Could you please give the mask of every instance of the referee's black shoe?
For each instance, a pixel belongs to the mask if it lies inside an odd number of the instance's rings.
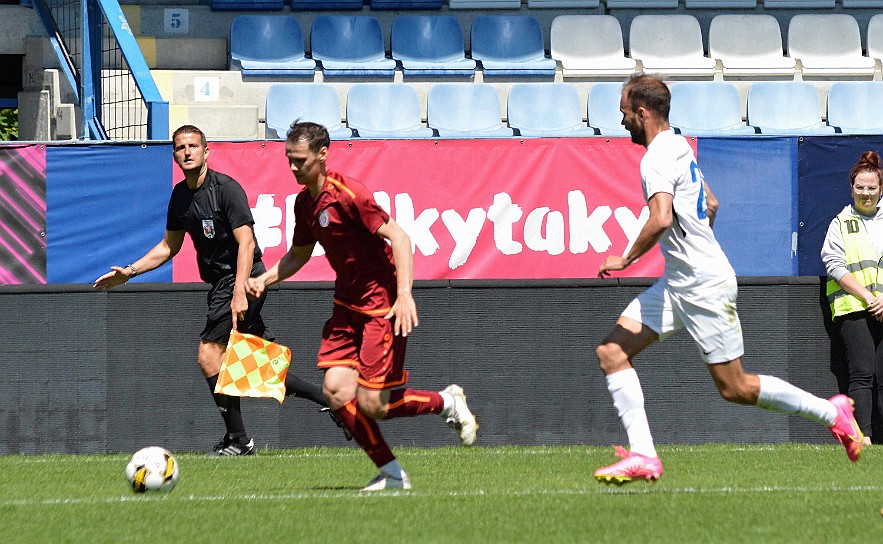
[[[345,427],[343,423],[333,410],[326,406],[319,409],[320,413],[321,412],[327,413],[338,428],[342,429],[342,430],[347,441],[351,441],[353,437],[349,430]]]
[[[209,456],[214,457],[229,456],[254,455],[255,449],[254,440],[250,439],[247,443],[241,444],[239,440],[230,438],[226,435],[221,441],[213,447],[211,451],[206,454]]]

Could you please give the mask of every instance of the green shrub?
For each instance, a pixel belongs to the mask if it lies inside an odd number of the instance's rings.
[[[18,139],[18,109],[10,109],[0,109],[0,141],[9,141]]]

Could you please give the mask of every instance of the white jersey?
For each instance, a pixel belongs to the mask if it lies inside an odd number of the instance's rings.
[[[660,237],[659,242],[665,261],[665,276],[672,287],[683,287],[706,283],[712,284],[733,278],[735,274],[726,256],[716,240],[708,219],[703,176],[697,164],[693,150],[685,138],[668,130],[657,135],[649,145],[640,165],[644,196],[648,201],[656,193],[667,193],[673,195],[673,213],[672,224]]]

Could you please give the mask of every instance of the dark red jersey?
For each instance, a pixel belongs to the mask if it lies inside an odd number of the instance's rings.
[[[305,246],[317,242],[324,248],[329,262],[336,274],[335,291],[335,303],[369,315],[385,315],[391,307],[396,295],[396,283],[394,262],[390,245],[375,232],[389,220],[389,216],[375,201],[371,192],[361,183],[334,172],[327,172],[325,183],[319,193],[314,198],[306,188],[298,194],[294,208],[296,221],[292,239],[293,246]]]

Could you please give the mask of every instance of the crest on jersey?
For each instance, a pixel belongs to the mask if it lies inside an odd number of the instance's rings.
[[[330,221],[329,216],[327,209],[323,209],[320,213],[318,219],[318,221],[321,227],[327,227]]]
[[[213,220],[209,219],[203,219],[202,221],[203,231],[206,238],[211,239],[215,236],[215,232]]]

